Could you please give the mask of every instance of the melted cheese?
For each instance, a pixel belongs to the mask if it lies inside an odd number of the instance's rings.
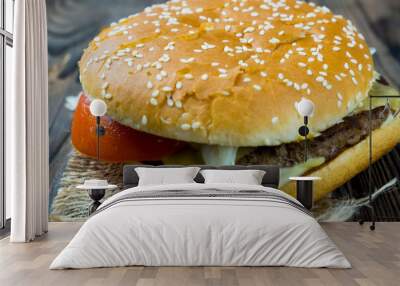
[[[201,148],[201,153],[205,164],[212,165],[235,165],[237,155],[238,147],[232,147],[213,145],[202,145]]]

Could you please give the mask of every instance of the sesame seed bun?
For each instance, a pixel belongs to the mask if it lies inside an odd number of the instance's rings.
[[[201,1],[173,1],[147,8],[144,12],[125,18],[105,29],[93,40],[85,51],[80,62],[80,75],[84,92],[91,97],[106,99],[108,106],[108,114],[120,123],[145,132],[169,138],[192,142],[230,146],[271,146],[298,140],[298,127],[303,122],[296,110],[296,103],[305,98],[312,100],[317,108],[310,122],[312,133],[317,134],[334,125],[353,112],[367,96],[373,81],[373,63],[369,49],[363,37],[349,21],[332,13],[326,8],[295,0],[266,3],[260,0],[236,1],[205,0]]]

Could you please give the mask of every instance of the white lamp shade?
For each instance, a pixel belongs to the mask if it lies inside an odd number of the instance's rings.
[[[304,117],[308,117],[312,115],[315,107],[313,102],[310,100],[303,98],[297,105],[297,109],[299,114]]]
[[[102,100],[98,99],[95,99],[91,102],[90,107],[90,111],[92,115],[97,117],[98,116],[103,116],[105,115],[107,111],[107,107],[106,103]]]

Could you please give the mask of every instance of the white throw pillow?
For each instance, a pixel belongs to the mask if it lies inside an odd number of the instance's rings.
[[[154,168],[138,167],[134,169],[137,173],[139,178],[139,186],[153,185],[176,184],[195,183],[194,179],[198,173],[200,169],[199,167],[193,167],[171,168]]]
[[[261,170],[223,170],[207,169],[200,172],[204,178],[206,184],[211,183],[221,183],[240,184],[257,185],[261,185],[264,176],[266,172]]]

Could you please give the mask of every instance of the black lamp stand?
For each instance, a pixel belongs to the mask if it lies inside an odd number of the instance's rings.
[[[104,197],[106,189],[88,189],[88,193],[90,198],[92,199],[92,203],[89,207],[89,215],[90,215],[95,212],[100,205],[100,200]],[[96,116],[96,135],[97,139],[96,150],[96,155],[98,162],[100,159],[100,137],[105,135],[105,128],[101,125],[100,116]]]
[[[373,108],[372,101],[374,98],[379,99],[385,98],[387,99],[400,98],[400,95],[388,95],[376,96],[370,95],[369,98],[369,111],[368,116],[369,126],[368,130],[369,134],[369,155],[368,178],[368,183],[369,201],[367,205],[365,207],[371,210],[371,215],[372,219],[370,227],[370,230],[375,230],[376,216],[375,208],[374,207],[374,203],[372,199],[372,195],[374,191],[375,186],[373,186],[372,177],[373,151],[372,153],[373,144],[372,139],[373,141],[372,134],[372,110]],[[364,220],[359,220],[360,225],[364,224]],[[385,219],[394,219],[389,217],[385,217]],[[398,115],[397,111],[395,115]]]
[[[308,158],[308,140],[307,135],[309,134],[308,121],[308,116],[304,116],[304,125],[299,128],[299,134],[305,138],[304,143],[304,162],[307,162]]]
[[[97,142],[96,149],[97,159],[99,162],[100,158],[100,137],[105,135],[105,128],[102,126],[101,125],[100,121],[101,117],[100,116],[96,116],[96,130]]]

